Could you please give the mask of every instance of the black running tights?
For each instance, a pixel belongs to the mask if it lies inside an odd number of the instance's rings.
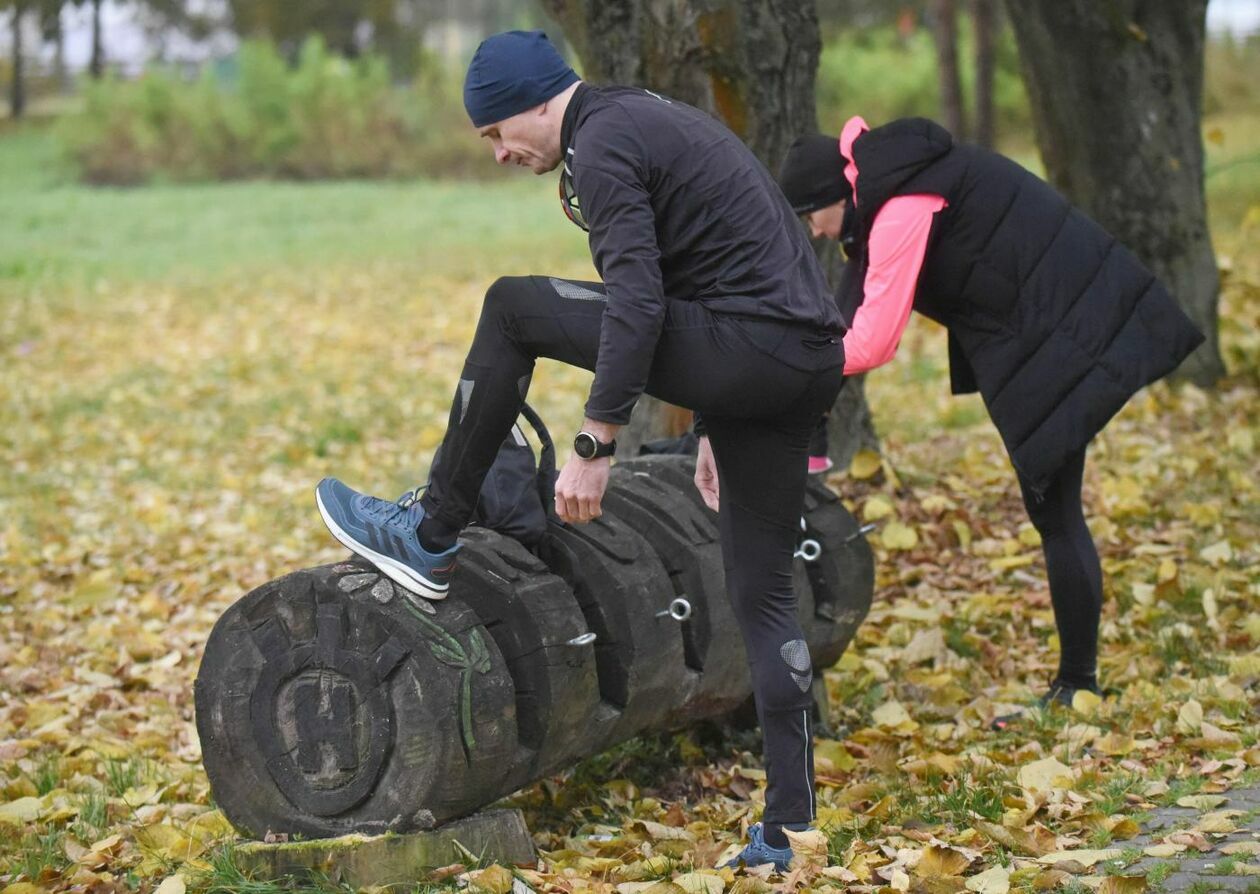
[[[1102,599],[1102,574],[1098,553],[1085,521],[1081,497],[1085,452],[1084,447],[1068,459],[1042,495],[1037,495],[1021,475],[1020,482],[1024,502],[1032,522],[1042,539],[1051,596],[1061,647],[1058,680],[1077,688],[1095,688],[1098,636]]]
[[[797,325],[716,314],[695,301],[670,301],[647,381],[648,394],[703,414],[718,471],[721,507],[719,522],[728,593],[746,646],[763,738],[768,783],[764,819],[767,824],[808,823],[815,817],[810,719],[812,666],[799,622],[791,571],[803,506],[809,440],[822,414],[832,406],[843,380],[843,347]],[[467,523],[484,477],[519,412],[537,358],[547,357],[591,370],[595,365],[606,298],[602,284],[533,276],[500,279],[489,289],[456,394],[442,448],[443,464],[422,499],[427,512],[453,531]]]

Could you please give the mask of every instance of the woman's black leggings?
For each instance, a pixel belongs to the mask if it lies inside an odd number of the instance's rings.
[[[1069,458],[1040,498],[1021,475],[1020,484],[1027,511],[1042,540],[1052,601],[1061,647],[1058,680],[1076,688],[1095,688],[1098,633],[1102,601],[1102,574],[1098,553],[1085,521],[1081,497],[1085,452],[1084,448]]]
[[[831,408],[843,380],[843,346],[836,340],[797,324],[734,317],[713,312],[695,301],[671,301],[668,307],[645,390],[653,397],[702,413],[718,469],[721,507],[719,518],[727,587],[747,651],[763,738],[767,781],[765,823],[810,823],[815,815],[810,707],[811,662],[799,623],[791,569],[803,509],[809,439],[822,413]],[[427,513],[450,530],[465,526],[485,475],[518,414],[537,358],[545,357],[594,370],[606,297],[602,284],[533,276],[500,279],[489,289],[456,394],[443,444],[440,480],[433,480],[422,498]]]

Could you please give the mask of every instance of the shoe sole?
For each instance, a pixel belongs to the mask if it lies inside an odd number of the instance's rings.
[[[318,509],[325,524],[334,537],[346,548],[370,562],[389,578],[413,594],[432,600],[442,600],[448,595],[449,585],[437,585],[422,576],[409,567],[390,557],[380,554],[357,542],[337,524],[325,507],[318,489],[315,491]]]

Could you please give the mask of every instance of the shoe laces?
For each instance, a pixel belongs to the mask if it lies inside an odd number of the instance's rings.
[[[369,512],[383,525],[399,525],[406,524],[413,527],[419,522],[417,518],[413,524],[411,517],[414,513],[417,500],[424,485],[406,493],[396,501],[392,502],[382,499],[378,499],[370,503],[368,507]]]

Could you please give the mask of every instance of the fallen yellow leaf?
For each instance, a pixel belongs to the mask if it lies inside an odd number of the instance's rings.
[[[881,532],[880,537],[881,542],[885,549],[892,550],[911,550],[919,543],[918,535],[914,528],[899,521],[892,521],[887,524]]]
[[[1071,768],[1063,764],[1054,757],[1050,757],[1025,765],[1019,770],[1017,778],[1020,785],[1032,791],[1049,791],[1058,788],[1070,788],[1072,781]]]
[[[867,479],[872,477],[880,470],[881,462],[879,454],[869,449],[862,449],[857,452],[851,461],[849,471],[850,476],[857,479]]]
[[[1083,714],[1092,714],[1096,712],[1102,702],[1101,696],[1091,691],[1084,689],[1077,689],[1073,694],[1072,703],[1071,707],[1075,712]]]
[[[1002,866],[998,865],[967,879],[965,886],[967,890],[980,894],[1008,894],[1010,887],[1010,871]]]
[[[692,872],[677,876],[671,881],[688,894],[722,894],[726,886],[726,882],[720,875],[701,872]]]
[[[20,798],[14,801],[0,805],[0,823],[5,823],[13,825],[22,825],[37,820],[43,811],[42,799],[31,796]]]
[[[1178,732],[1189,735],[1198,731],[1202,723],[1204,714],[1202,706],[1197,700],[1191,699],[1180,708],[1176,725]]]
[[[876,495],[869,498],[863,506],[862,515],[864,521],[875,521],[889,516],[893,514],[894,509],[890,501],[880,495]]]
[[[1061,862],[1074,861],[1086,867],[1091,867],[1100,862],[1118,858],[1124,852],[1120,849],[1084,849],[1071,851],[1056,851],[1036,858],[1038,862],[1044,865],[1053,865]]]
[[[919,861],[915,866],[913,871],[917,876],[926,877],[959,876],[969,867],[971,860],[966,855],[952,848],[933,845],[925,849]]]
[[[1099,894],[1143,894],[1147,886],[1145,875],[1133,876],[1122,876],[1112,875],[1105,878],[1099,888]]]

